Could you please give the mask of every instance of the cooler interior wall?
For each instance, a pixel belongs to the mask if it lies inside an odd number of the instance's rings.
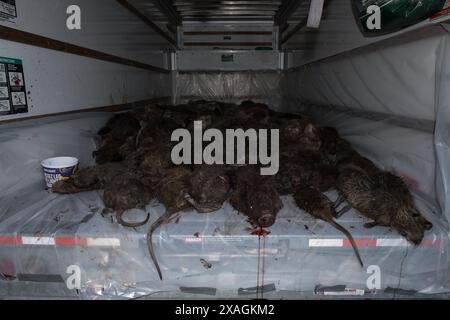
[[[311,116],[318,124],[333,126],[362,153],[384,169],[403,176],[410,186],[418,206],[434,225],[422,247],[413,248],[395,231],[378,228],[367,230],[362,227],[363,221],[354,210],[339,220],[357,237],[365,264],[380,266],[383,273],[382,288],[394,287],[426,293],[448,292],[450,288],[448,281],[450,200],[448,163],[450,159],[449,145],[450,93],[450,43],[447,31],[440,27],[432,27],[299,67],[280,71],[282,56],[278,51],[254,53],[236,51],[231,64],[222,51],[194,50],[168,54],[174,47],[113,1],[82,1],[82,7],[91,6],[96,15],[87,14],[87,24],[77,37],[52,25],[62,23],[64,14],[45,24],[40,23],[52,2],[48,0],[38,5],[33,1],[27,1],[33,8],[19,7],[26,14],[18,21],[17,29],[61,40],[71,38],[73,44],[108,53],[144,64],[139,67],[94,59],[4,40],[0,44],[6,55],[25,60],[25,78],[29,84],[31,108],[29,114],[1,117],[2,121],[116,105],[120,111],[131,103],[163,101],[179,104],[192,100],[203,99],[239,103],[245,100],[264,102],[277,111],[299,112]],[[182,216],[179,224],[166,224],[153,237],[166,280],[161,283],[149,259],[145,243],[146,227],[133,230],[123,228],[102,215],[101,193],[93,192],[74,195],[59,196],[45,190],[40,163],[42,159],[63,154],[76,154],[82,167],[95,164],[91,154],[96,148],[97,132],[111,116],[109,112],[71,114],[0,125],[0,274],[15,275],[15,279],[0,288],[0,295],[52,295],[91,298],[132,298],[164,292],[178,296],[183,292],[200,292],[198,296],[241,297],[257,285],[258,244],[263,247],[266,259],[265,282],[276,292],[275,297],[283,297],[284,292],[312,294],[317,285],[345,285],[352,288],[366,289],[367,270],[358,268],[353,252],[337,231],[296,208],[291,197],[283,198],[284,207],[279,220],[264,244],[248,232],[248,223],[227,204],[215,214],[205,215],[189,212]],[[80,265],[83,270],[83,290],[78,294],[68,291],[65,282],[69,265]],[[306,54],[295,50],[287,55],[291,67],[328,55],[324,44],[319,51]],[[337,40],[333,54],[370,42],[351,38],[342,48]],[[154,201],[146,209],[154,221],[165,209]],[[346,21],[349,6],[333,0],[333,6],[346,12],[339,20]],[[294,49],[309,39],[297,35],[290,44]],[[205,259],[214,266],[209,271],[199,262]],[[145,1],[135,0],[134,4],[148,8]],[[130,213],[139,219],[143,213],[138,210]],[[177,63],[182,70],[169,72]],[[348,33],[355,34],[356,28],[353,24]],[[258,67],[258,61],[265,61],[264,66]],[[252,65],[246,71],[247,60]],[[337,193],[329,193],[333,200]]]
[[[118,1],[104,0],[93,1],[81,0],[76,2],[63,0],[59,1],[47,0],[38,1],[24,0],[16,1],[18,16],[14,23],[0,19],[0,57],[19,59],[23,62],[23,71],[29,112],[8,114],[2,107],[0,113],[0,122],[11,120],[92,109],[127,106],[132,103],[146,102],[159,100],[168,101],[171,95],[170,50],[175,46],[124,7]],[[66,26],[70,16],[66,11],[74,5],[79,6],[80,29],[70,29]]]
[[[445,117],[438,117],[444,112],[449,102],[445,88],[447,78],[440,76],[446,74],[449,34],[442,27],[436,26],[391,39],[311,64],[282,71],[212,72],[182,72],[176,75],[174,95],[177,103],[198,99],[207,99],[238,103],[245,100],[252,100],[266,103],[276,110],[305,113],[311,116],[321,125],[335,126],[343,136],[351,141],[360,152],[376,161],[379,165],[404,177],[418,194],[429,201],[449,219],[447,207],[446,167],[439,164],[447,157],[447,136],[438,129],[445,126]]]
[[[254,288],[258,283],[258,263],[262,251],[264,258],[264,282],[269,291],[264,297],[282,298],[303,296],[312,298],[318,285],[332,287],[338,285],[360,290],[370,297],[401,297],[397,291],[384,291],[389,288],[399,288],[418,293],[436,293],[448,291],[448,230],[433,204],[418,198],[417,206],[435,227],[427,233],[422,246],[415,248],[409,244],[396,232],[382,228],[366,229],[361,225],[365,222],[353,210],[340,218],[339,222],[349,229],[358,242],[365,267],[361,268],[342,234],[327,224],[317,220],[297,208],[291,197],[283,197],[283,207],[269,236],[261,239],[249,233],[249,225],[244,216],[238,215],[227,202],[219,211],[205,215],[192,211],[182,213],[176,223],[165,224],[154,233],[153,245],[163,272],[164,282],[160,281],[148,254],[146,243],[146,226],[136,229],[120,227],[109,214],[102,214],[104,206],[100,191],[69,195],[58,195],[44,189],[40,160],[44,158],[68,153],[78,155],[82,167],[92,165],[96,133],[110,116],[107,112],[92,114],[70,115],[36,121],[4,125],[0,130],[0,148],[8,155],[1,158],[0,166],[2,177],[0,211],[0,271],[11,278],[0,287],[0,295],[76,297],[90,299],[110,299],[171,296],[180,297],[251,298],[255,296]],[[139,221],[148,212],[153,223],[166,209],[154,200],[144,210],[132,210],[127,213],[127,219]],[[79,266],[82,271],[82,286],[78,293],[66,287],[69,266]],[[368,270],[369,266],[379,266],[382,276],[380,290],[372,291],[367,289]],[[338,195],[331,191],[328,195],[333,201]],[[207,269],[202,263],[202,259],[212,266]]]

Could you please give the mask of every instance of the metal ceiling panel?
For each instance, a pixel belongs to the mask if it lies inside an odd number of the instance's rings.
[[[230,1],[180,0],[176,0],[172,3],[176,10],[183,20],[192,21],[197,19],[199,21],[219,21],[231,19],[234,21],[253,21],[257,20],[266,21],[268,20],[273,21],[275,16],[285,0],[268,1],[266,0],[244,1]]]

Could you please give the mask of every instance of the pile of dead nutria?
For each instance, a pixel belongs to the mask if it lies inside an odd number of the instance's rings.
[[[416,208],[410,192],[402,179],[391,173],[380,170],[368,159],[361,156],[331,127],[319,127],[306,117],[300,115],[274,112],[264,104],[247,101],[240,105],[209,101],[196,101],[184,105],[172,106],[151,105],[116,115],[98,132],[102,142],[94,155],[98,165],[82,169],[69,180],[56,183],[53,187],[55,193],[74,193],[102,189],[105,207],[117,214],[117,222],[127,227],[137,227],[148,223],[149,217],[138,223],[127,222],[122,216],[128,209],[143,208],[153,199],[159,200],[166,208],[166,213],[149,227],[148,242],[149,251],[161,278],[161,273],[152,249],[152,232],[175,214],[192,208],[203,214],[216,211],[228,200],[237,212],[245,214],[254,225],[264,228],[272,226],[282,206],[280,195],[293,195],[298,206],[316,218],[326,221],[344,233],[350,239],[360,263],[362,262],[351,235],[335,221],[346,209],[337,212],[336,208],[344,200],[361,214],[373,220],[365,227],[382,226],[394,228],[411,242],[417,244],[421,243],[425,231],[433,227]],[[171,141],[173,130],[183,128],[194,132],[194,121],[202,121],[203,129],[214,128],[223,132],[227,129],[279,129],[279,172],[274,175],[260,175],[260,165],[174,165],[170,156],[175,143]],[[334,203],[322,193],[330,190],[337,190],[340,195],[339,203]]]

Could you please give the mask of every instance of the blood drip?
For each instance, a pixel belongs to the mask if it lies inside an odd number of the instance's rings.
[[[266,246],[265,239],[270,233],[270,231],[259,227],[251,230],[251,235],[258,235],[258,255],[257,274],[256,295],[256,299],[263,299],[264,292],[265,270],[265,248]],[[261,240],[262,238],[263,245],[262,252],[261,249]]]

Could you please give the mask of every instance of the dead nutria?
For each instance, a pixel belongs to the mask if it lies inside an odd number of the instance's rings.
[[[278,213],[283,206],[275,186],[275,182],[273,176],[261,176],[256,168],[248,166],[249,167],[242,167],[236,171],[236,182],[235,189],[232,193],[230,200],[231,205],[238,211],[243,213],[247,216],[257,225],[264,228],[272,226],[275,222]]]
[[[148,213],[146,219],[141,222],[131,223],[123,220],[123,215],[126,210],[137,208],[143,209],[152,199],[152,194],[138,179],[130,179],[126,177],[121,177],[119,176],[105,187],[103,199],[106,208],[116,212],[117,222],[126,227],[138,227],[144,225],[148,222],[150,216]]]
[[[346,229],[336,222],[333,218],[335,209],[334,204],[331,200],[319,191],[308,187],[304,187],[297,190],[294,196],[297,206],[311,215],[316,218],[327,222],[340,231],[348,238],[355,252],[355,254],[361,266],[364,266],[361,258],[356,244],[352,236]]]
[[[101,141],[99,149],[93,152],[93,154],[98,164],[103,164],[109,162],[118,162],[123,160],[123,158],[119,152],[120,147],[123,145],[130,136],[136,136],[141,128],[138,120],[128,113],[125,113],[116,115],[107,122],[106,126],[101,129],[98,133],[101,137]]]
[[[136,136],[136,148],[145,148],[151,146],[156,143],[165,143],[170,144],[171,140],[171,136],[174,130],[180,128],[179,124],[175,121],[171,119],[165,119],[154,119],[150,121],[141,123],[143,124],[139,132]]]
[[[192,113],[199,115],[204,114],[215,114],[219,117],[222,113],[222,105],[218,102],[214,101],[200,100],[197,100],[193,101],[189,101],[187,105],[183,107],[189,112]]]
[[[176,124],[177,128],[184,128],[188,126],[194,114],[187,108],[184,106],[181,105],[177,106],[165,106],[164,111],[162,118],[162,121],[167,121],[172,122]]]
[[[355,152],[349,143],[345,140],[340,137],[337,130],[332,127],[324,127],[320,128],[322,143],[320,150],[320,152],[327,160],[329,165],[336,166],[342,159],[347,158],[355,153]]]
[[[277,190],[282,195],[286,195],[293,194],[300,186],[311,186],[323,192],[333,189],[336,185],[337,175],[337,170],[331,166],[327,166],[321,158],[319,154],[299,152],[295,147],[283,149],[280,156],[280,165],[279,172],[275,175]]]
[[[309,177],[309,185],[314,188],[322,192],[330,191],[336,188],[338,175],[338,171],[334,167],[330,166],[322,166],[312,171]]]
[[[63,194],[69,194],[90,191],[103,189],[117,177],[126,175],[131,178],[137,177],[138,173],[130,168],[126,167],[121,163],[107,163],[105,164],[84,168],[75,173],[71,179],[59,181],[53,185],[52,190],[53,192]]]
[[[280,147],[281,149],[287,145],[294,144],[298,150],[308,151],[315,152],[319,151],[321,144],[320,130],[310,121],[306,119],[302,118],[282,118],[275,121],[272,125],[273,129],[280,129]]]
[[[208,128],[212,126],[215,122],[223,117],[223,113],[222,106],[218,102],[212,101],[206,101],[202,100],[200,101],[190,101],[185,108],[190,114],[189,121],[189,127],[192,128],[194,121],[202,121],[204,128]]]
[[[127,157],[135,152],[137,147],[136,144],[136,136],[130,136],[132,137],[128,137],[123,144],[119,147],[118,152],[120,159],[125,160],[127,159]]]
[[[145,175],[158,177],[164,175],[166,170],[173,166],[171,159],[171,154],[169,146],[167,144],[159,143],[150,147],[142,148],[137,151],[136,155],[139,159],[139,168]]]
[[[299,161],[295,161],[295,159],[283,158],[280,161],[280,165],[279,172],[275,176],[276,185],[277,191],[280,195],[288,195],[293,194],[298,187],[303,186],[309,181],[310,176],[313,169],[312,167]]]
[[[241,103],[234,117],[238,119],[242,122],[254,121],[265,124],[268,124],[268,121],[271,115],[271,111],[269,107],[265,104],[261,103],[257,103],[250,101],[245,101]]]
[[[160,218],[150,225],[147,234],[147,245],[150,256],[157,270],[160,279],[162,280],[162,273],[153,250],[152,236],[154,231],[169,220],[174,214],[187,209],[191,207],[190,203],[186,200],[186,195],[189,190],[189,183],[192,173],[190,170],[183,167],[176,167],[167,170],[165,177],[160,182],[157,186],[157,199],[166,207],[166,211]]]
[[[144,186],[139,180],[143,177],[140,173],[129,168],[120,163],[107,163],[109,164],[99,165],[82,169],[70,179],[65,181],[60,181],[54,184],[52,188],[53,193],[68,194],[104,189],[104,194],[103,199],[106,209],[117,212],[117,222],[128,227],[137,227],[145,224],[148,221],[149,215],[144,222],[136,223],[127,223],[122,218],[123,212],[129,209],[144,207],[152,198],[151,190],[149,186]]]
[[[338,182],[338,189],[350,205],[356,209],[364,216],[373,219],[373,222],[365,224],[365,227],[371,228],[377,225],[391,227],[396,230],[409,241],[416,245],[420,244],[424,236],[424,231],[432,228],[432,224],[423,217],[416,207],[413,199],[407,186],[400,177],[394,175],[388,172],[378,172],[374,174],[370,174],[365,170],[351,164],[349,166],[341,167]]]
[[[331,166],[323,154],[314,152],[301,152],[295,159],[297,162],[302,163],[308,170],[308,175],[305,182],[306,185],[314,188],[322,192],[328,191],[335,188],[337,182],[338,170],[333,166]]]
[[[189,196],[188,200],[199,213],[207,213],[219,210],[228,197],[230,186],[230,182],[225,170],[214,166],[204,166],[196,168],[190,180]]]

